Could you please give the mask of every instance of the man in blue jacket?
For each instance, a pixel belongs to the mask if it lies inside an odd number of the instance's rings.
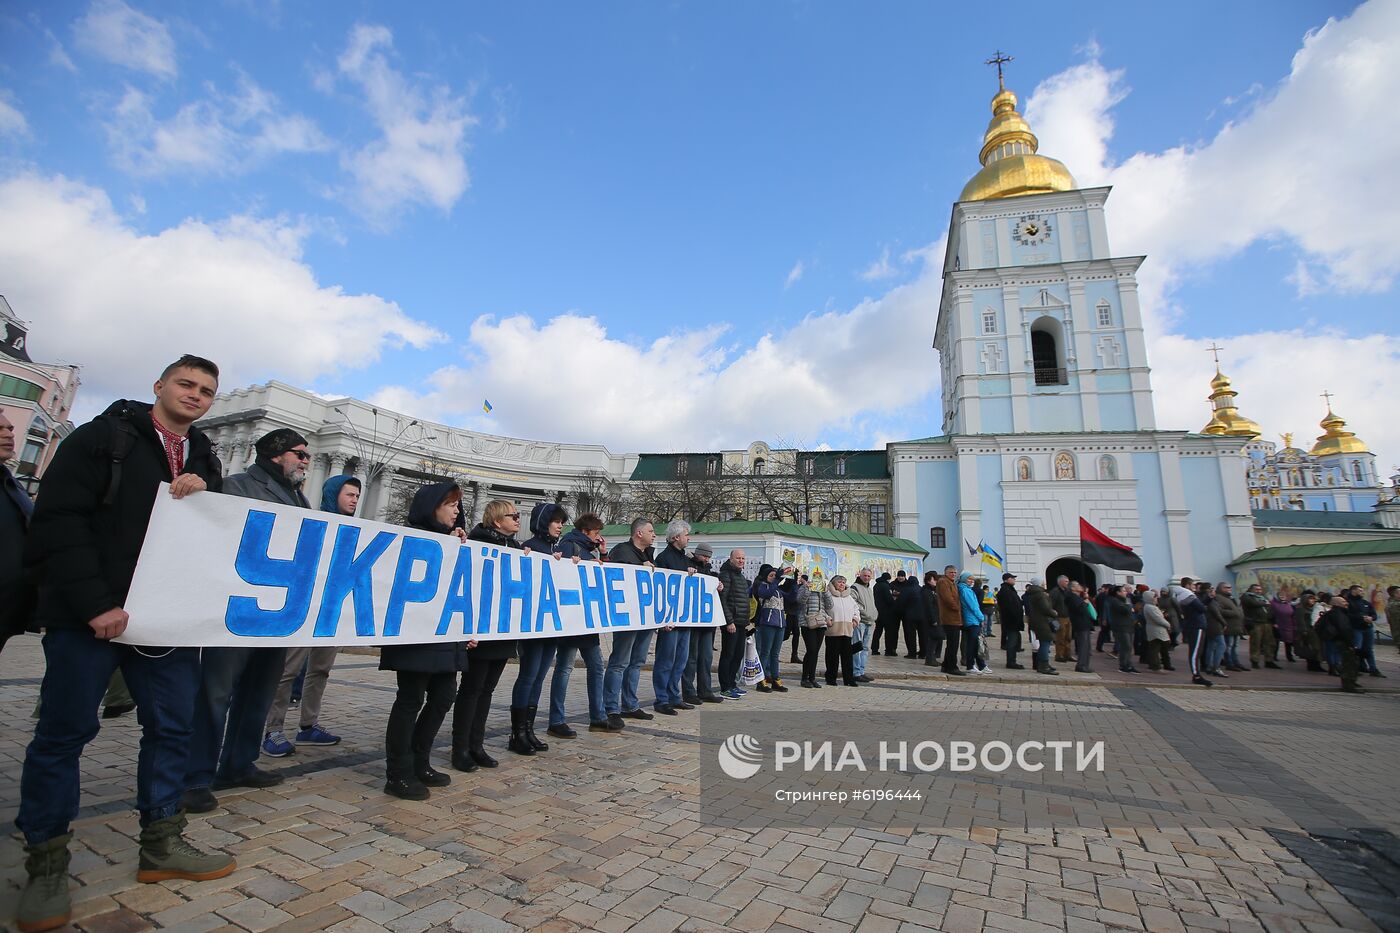
[[[297,745],[332,746],[341,742],[340,737],[326,731],[319,725],[319,715],[326,683],[338,653],[338,647],[302,647],[287,648],[284,670],[266,721],[262,753],[270,757],[283,757],[294,752]],[[320,511],[352,517],[357,509],[362,489],[360,480],[351,475],[339,475],[328,479],[323,483]],[[305,676],[299,711],[299,730],[293,743],[284,736],[285,715],[290,704],[293,683],[304,670]]]

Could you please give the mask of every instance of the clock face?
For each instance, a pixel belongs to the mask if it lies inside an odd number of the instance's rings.
[[[1012,238],[1016,243],[1026,246],[1038,245],[1047,241],[1051,234],[1051,223],[1047,220],[1035,215],[1027,215],[1020,218],[1015,225]]]

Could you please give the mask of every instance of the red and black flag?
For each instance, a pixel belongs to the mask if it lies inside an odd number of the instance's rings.
[[[1116,570],[1132,572],[1140,572],[1144,569],[1142,559],[1130,548],[1116,541],[1104,534],[1081,517],[1079,521],[1081,544],[1081,559],[1087,563],[1102,565]]]

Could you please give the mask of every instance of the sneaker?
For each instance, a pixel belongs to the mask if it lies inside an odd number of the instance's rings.
[[[639,708],[630,710],[619,713],[620,717],[641,720],[650,720],[655,719],[653,715]]]
[[[764,693],[771,693],[773,689],[766,680],[756,685],[756,691]]]
[[[340,737],[329,733],[324,730],[317,723],[310,727],[302,730],[296,735],[296,743],[314,746],[332,746],[340,743]]]
[[[723,692],[722,696],[731,699],[741,699],[745,694],[741,693],[737,688],[733,688]]]
[[[295,745],[287,740],[284,734],[280,731],[275,731],[266,734],[262,746],[262,754],[272,758],[279,758],[288,756],[295,751]]]
[[[772,689],[776,692],[788,692],[788,688],[782,684],[781,679],[774,679],[772,682]]]
[[[68,869],[70,862],[69,843],[73,835],[69,833],[41,843],[25,846],[28,880],[19,900],[16,919],[18,928],[22,931],[50,930],[66,925],[71,917],[71,903],[68,885]]]
[[[1192,677],[1192,683],[1195,684],[1209,687],[1212,686],[1212,682],[1198,674]]]
[[[748,691],[745,690],[739,687],[735,687],[733,691],[741,697],[748,695]]]

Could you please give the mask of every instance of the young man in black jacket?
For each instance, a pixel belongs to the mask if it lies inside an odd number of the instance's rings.
[[[198,851],[182,837],[186,819],[180,808],[199,673],[199,648],[144,648],[112,642],[127,628],[128,616],[123,608],[161,481],[171,483],[169,494],[176,498],[220,487],[220,467],[207,437],[192,425],[209,410],[217,391],[218,369],[210,361],[187,355],[168,367],[154,386],[155,404],[117,401],[99,418],[78,428],[61,444],[43,480],[27,542],[26,565],[39,580],[36,623],[44,629],[45,670],[38,723],[24,761],[17,825],[25,836],[29,881],[19,904],[18,925],[24,931],[53,929],[66,923],[70,912],[67,885],[71,823],[80,808],[79,758],[99,729],[97,710],[112,673],[120,668],[141,712],[142,739],[137,772],[137,802],[141,826],[138,881],[207,880],[226,876],[237,867],[228,855]]]

